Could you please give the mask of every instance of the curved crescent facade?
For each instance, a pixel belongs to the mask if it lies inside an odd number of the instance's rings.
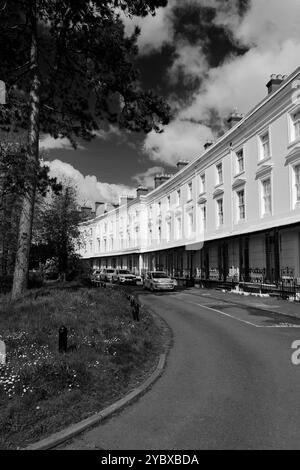
[[[179,170],[173,175],[157,175],[155,189],[138,188],[136,199],[122,198],[119,207],[111,206],[80,225],[83,241],[80,253],[82,257],[89,260],[92,268],[111,267],[125,267],[140,274],[148,270],[163,269],[175,277],[190,277],[214,281],[237,281],[273,283],[292,280],[300,285],[300,67],[288,77],[272,76],[268,85],[269,93],[264,100],[244,116],[232,115],[233,126],[217,141],[208,146],[191,162],[178,164]]]

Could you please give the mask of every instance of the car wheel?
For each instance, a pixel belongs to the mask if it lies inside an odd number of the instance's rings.
[[[153,292],[154,292],[154,288],[152,284],[150,287],[150,291]]]

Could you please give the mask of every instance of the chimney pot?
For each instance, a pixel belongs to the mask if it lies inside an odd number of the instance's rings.
[[[139,186],[136,191],[137,195],[137,197],[142,196],[140,195],[144,195],[148,193],[148,188],[141,186]]]
[[[227,122],[229,125],[230,130],[234,125],[242,119],[243,119],[244,115],[243,114],[239,114],[236,109],[229,115],[229,119],[228,117]]]
[[[213,145],[213,141],[209,140],[207,141],[206,141],[204,145],[204,149],[206,150],[211,146]]]
[[[157,175],[154,177],[155,187],[156,188],[158,187],[166,181],[171,178],[172,175],[168,174],[159,174],[161,175]]]
[[[177,167],[177,171],[179,171],[191,162],[187,161],[188,160],[179,160],[176,165]]]
[[[271,74],[270,79],[267,84],[266,86],[268,90],[268,94],[270,94],[277,90],[281,85],[282,81],[287,77],[281,74]]]

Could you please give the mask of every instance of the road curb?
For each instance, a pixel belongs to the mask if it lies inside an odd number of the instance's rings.
[[[166,365],[167,356],[172,343],[172,336],[170,334],[164,349],[164,353],[160,354],[158,363],[155,369],[149,377],[139,386],[119,400],[97,413],[75,424],[69,426],[63,430],[55,433],[48,437],[30,445],[22,450],[50,450],[67,441],[91,427],[101,423],[105,419],[117,412],[122,410],[126,406],[146,392],[155,382],[161,375]],[[159,322],[160,326],[164,323],[162,335],[163,337],[167,326],[166,322],[159,316],[153,313],[151,309],[150,310],[155,322]]]

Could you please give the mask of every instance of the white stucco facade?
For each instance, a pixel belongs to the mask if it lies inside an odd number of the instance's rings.
[[[178,270],[183,276],[187,270],[195,276],[228,277],[245,275],[250,280],[262,275],[272,281],[287,275],[300,279],[300,68],[284,79],[279,86],[251,111],[242,118],[216,142],[203,152],[200,147],[198,156],[158,187],[82,224],[81,229],[86,243],[81,252],[82,257],[90,260],[94,266],[126,266],[139,272],[159,266],[170,271],[174,276]]]

